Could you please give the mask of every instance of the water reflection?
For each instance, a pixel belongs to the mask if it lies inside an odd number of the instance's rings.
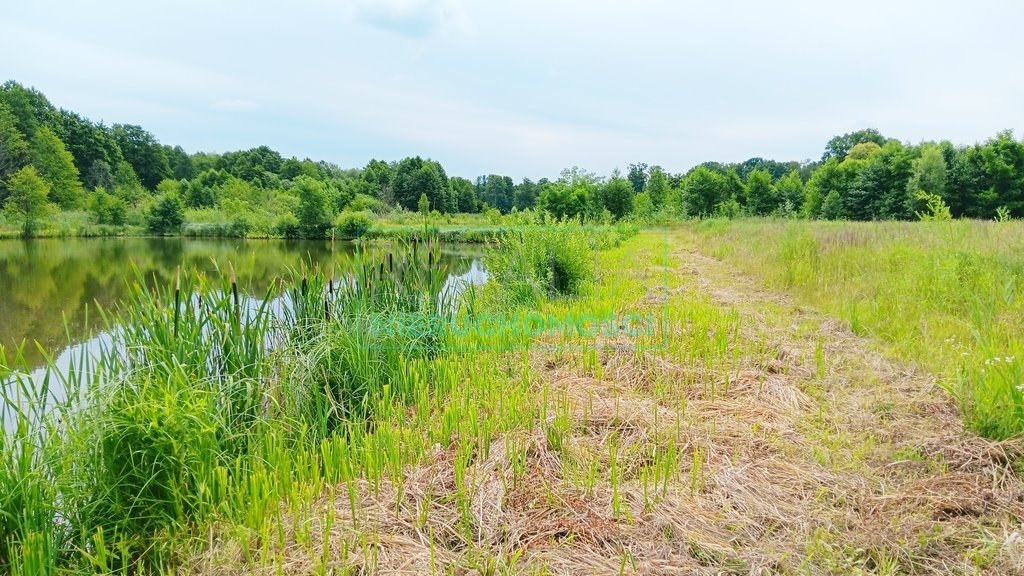
[[[357,257],[353,243],[321,241],[220,240],[126,238],[122,239],[74,239],[0,240],[0,345],[10,351],[22,345],[27,369],[36,369],[44,363],[44,358],[33,342],[54,355],[58,370],[65,370],[84,353],[96,352],[105,344],[109,345],[109,336],[101,333],[96,311],[97,305],[109,311],[125,298],[131,283],[141,276],[148,283],[171,284],[177,267],[214,275],[232,265],[236,271],[240,289],[245,295],[262,297],[275,279],[303,266],[318,266],[325,271],[339,268],[348,260]],[[456,290],[468,283],[482,283],[487,277],[479,261],[480,253],[475,247],[453,246],[442,249],[442,260],[450,274],[441,292]],[[372,250],[388,250],[388,245],[374,244]]]

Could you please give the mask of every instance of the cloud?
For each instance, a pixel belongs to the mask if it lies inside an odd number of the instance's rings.
[[[440,33],[448,33],[463,34],[471,31],[470,20],[460,0],[353,0],[352,5],[355,20],[369,26],[412,38],[424,38]]]
[[[231,111],[250,110],[259,108],[259,104],[250,100],[242,99],[222,99],[213,103],[211,107],[215,109]]]

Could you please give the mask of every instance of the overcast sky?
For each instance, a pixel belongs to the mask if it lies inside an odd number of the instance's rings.
[[[0,80],[12,78],[43,91],[54,104],[109,123],[140,124],[165,142],[193,151],[224,151],[266,144],[288,155],[328,160],[346,167],[363,166],[370,158],[395,159],[416,154],[440,160],[451,175],[507,174],[516,178],[552,176],[572,164],[603,174],[637,160],[679,172],[705,160],[741,161],[754,155],[788,161],[819,157],[830,136],[869,126],[904,141],[947,138],[962,144],[983,140],[1006,128],[1024,133],[1024,3],[1018,0],[824,1],[543,0],[296,0],[289,2],[214,0],[71,2],[0,0]]]

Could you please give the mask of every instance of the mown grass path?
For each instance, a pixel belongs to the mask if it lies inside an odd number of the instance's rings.
[[[930,374],[887,358],[841,323],[756,284],[726,264],[700,254],[681,231],[644,233],[599,256],[597,287],[578,299],[547,304],[546,310],[565,313],[606,310],[658,319],[655,335],[541,336],[530,350],[506,352],[509,366],[526,363],[525,393],[508,398],[537,416],[472,453],[440,444],[397,484],[329,490],[282,529],[262,562],[245,557],[227,529],[211,531],[209,543],[189,564],[193,573],[554,574],[1013,574],[1024,569],[1024,544],[1018,531],[1024,518],[1024,486],[1014,469],[1020,444],[988,442],[965,430],[954,404]]]

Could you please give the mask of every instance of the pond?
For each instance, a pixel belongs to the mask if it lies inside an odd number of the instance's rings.
[[[242,293],[263,297],[271,283],[277,278],[288,277],[301,266],[319,266],[323,271],[341,268],[345,261],[355,257],[356,246],[348,242],[260,240],[215,240],[144,238],[0,240],[0,343],[10,360],[15,349],[21,347],[25,363],[17,368],[35,370],[47,363],[40,347],[53,358],[58,371],[84,348],[97,348],[110,338],[98,310],[114,310],[127,295],[131,284],[142,278],[148,284],[161,283],[171,286],[178,268],[218,276],[233,266]],[[487,278],[481,264],[482,251],[477,246],[449,245],[442,248],[442,258],[448,277],[444,290],[456,289],[465,283],[480,284]]]

